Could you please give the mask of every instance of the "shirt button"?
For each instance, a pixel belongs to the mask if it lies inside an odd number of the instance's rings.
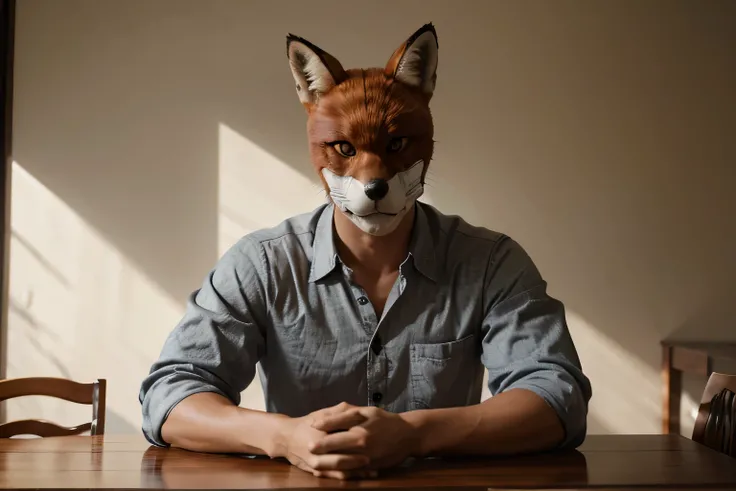
[[[360,305],[365,305],[369,302],[367,298],[363,296],[362,296],[358,298],[358,301]]]
[[[382,398],[383,397],[381,392],[375,392],[372,394],[372,398],[373,402],[377,404],[381,402]]]

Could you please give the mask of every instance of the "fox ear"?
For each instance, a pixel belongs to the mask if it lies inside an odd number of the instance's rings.
[[[297,93],[301,102],[307,107],[316,103],[320,97],[346,78],[345,71],[337,59],[303,38],[289,34],[287,38],[287,53],[291,70],[296,84]]]
[[[419,29],[401,46],[393,53],[385,68],[386,75],[400,82],[417,88],[431,98],[436,84],[436,73],[438,62],[438,44],[437,35],[434,27],[430,22]]]

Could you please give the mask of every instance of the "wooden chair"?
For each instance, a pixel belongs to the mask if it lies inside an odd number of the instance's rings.
[[[53,397],[80,404],[92,405],[92,421],[75,427],[63,427],[47,421],[39,420],[19,420],[0,425],[0,438],[8,438],[20,435],[31,435],[45,437],[77,435],[89,431],[91,435],[104,435],[105,419],[106,379],[99,379],[93,383],[85,384],[62,378],[37,377],[35,378],[21,378],[0,380],[0,402],[17,397],[36,395]]]
[[[692,436],[693,440],[732,457],[736,457],[736,375],[729,375],[718,373],[712,373],[704,390],[696,419]]]

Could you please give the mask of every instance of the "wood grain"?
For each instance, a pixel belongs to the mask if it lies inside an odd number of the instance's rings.
[[[28,378],[21,378],[9,379],[0,381],[0,400],[5,400],[23,396],[38,395],[53,397],[80,404],[93,404],[93,396],[94,384],[90,383],[86,384],[63,378],[47,377],[30,377]]]
[[[48,421],[36,420],[24,420],[11,422],[0,425],[0,438],[7,438],[22,435],[29,435],[45,437],[55,437],[76,435],[89,431],[91,435],[104,435],[105,421],[106,389],[106,379],[99,379],[92,383],[81,383],[69,379],[48,377],[29,377],[0,380],[0,402],[18,397],[34,395],[39,396],[48,396],[80,404],[92,405],[92,421],[73,427],[64,427]]]
[[[736,465],[734,460],[678,435],[590,436],[578,451],[573,451],[508,458],[482,459],[435,459],[414,462],[372,480],[343,482],[315,478],[282,461],[242,456],[205,454],[149,446],[142,437],[108,435],[92,437],[81,436],[38,439],[13,439],[0,441],[0,489],[313,489],[317,488],[364,489],[455,489],[476,490],[529,488],[533,489],[554,488],[563,489],[656,487],[661,489],[690,487],[736,489]]]
[[[707,352],[689,348],[676,346],[672,348],[672,369],[705,377],[709,376],[710,364],[710,358]]]
[[[688,349],[707,353],[714,358],[726,358],[736,360],[736,343],[719,341],[707,342],[686,341],[666,339],[661,342],[663,346],[680,347]]]
[[[51,422],[40,420],[19,420],[0,425],[0,438],[7,438],[19,435],[31,435],[49,437],[53,437],[77,435],[91,430],[93,423],[87,423],[73,427],[63,427]]]

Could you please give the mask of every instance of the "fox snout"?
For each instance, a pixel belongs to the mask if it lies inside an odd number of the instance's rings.
[[[375,201],[379,201],[385,197],[388,193],[389,189],[389,183],[384,179],[371,179],[364,187],[364,191],[366,195],[370,200]]]

